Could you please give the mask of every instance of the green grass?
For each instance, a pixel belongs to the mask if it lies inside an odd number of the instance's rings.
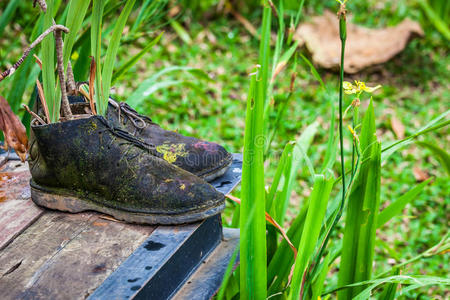
[[[176,21],[186,30],[193,42],[188,45],[169,25],[163,28],[165,32],[161,40],[116,82],[116,96],[124,100],[134,93],[144,80],[171,66],[188,67],[201,70],[207,76],[192,74],[188,71],[168,72],[158,77],[158,81],[177,83],[156,90],[143,100],[137,99],[136,108],[166,128],[224,144],[229,151],[243,152],[246,103],[250,82],[248,75],[259,60],[259,42],[232,18],[220,15],[210,18],[193,19],[189,10]],[[447,87],[450,61],[446,40],[423,13],[421,8],[405,0],[389,1],[349,1],[348,8],[352,11],[355,22],[372,27],[398,24],[405,16],[420,21],[426,33],[425,38],[412,41],[402,54],[379,68],[346,78],[346,80],[361,79],[371,85],[382,84],[382,88],[373,95],[373,102],[377,136],[383,147],[396,140],[390,121],[394,116],[404,124],[407,136],[413,134],[432,119],[447,110],[450,93]],[[407,261],[437,244],[447,232],[449,199],[446,191],[450,190],[450,184],[444,164],[431,148],[412,143],[393,154],[381,164],[380,208],[386,208],[390,203],[407,202],[406,207],[395,211],[400,213],[379,227],[373,255],[376,263],[372,274],[388,273],[393,265]],[[326,88],[321,87],[306,61],[298,59],[297,64],[283,71],[273,86],[275,109],[270,110],[267,121],[277,121],[277,111],[288,97],[284,117],[280,119],[264,171],[268,187],[275,177],[281,154],[287,142],[297,140],[310,124],[317,123],[317,128],[306,153],[317,172],[326,160],[326,150],[330,146],[329,131],[331,119],[337,122],[331,103],[337,99],[338,75],[321,69],[317,70]],[[21,2],[15,12],[20,12],[20,18],[13,18],[14,25],[7,25],[0,40],[0,69],[4,69],[20,56],[23,40],[29,37],[38,18],[38,12]],[[314,181],[313,170],[302,162],[299,173],[294,172],[292,190],[283,198],[290,200],[279,207],[286,205],[285,224],[303,223],[306,216],[308,201]],[[446,267],[449,253],[423,257],[403,267],[401,274],[420,274],[432,276],[449,276]],[[126,42],[118,51],[115,66],[119,70],[134,55],[138,54],[158,36],[162,29],[150,30],[132,42]],[[407,291],[404,299],[427,299],[445,297],[446,288],[425,286],[416,290]],[[431,183],[411,199],[401,198],[418,184],[413,176],[416,167],[432,176]],[[449,148],[448,129],[444,128],[418,138],[442,149]],[[336,7],[335,1],[306,1],[303,15],[307,18],[315,11]],[[346,224],[340,221],[330,240],[330,249],[340,249],[339,238]],[[326,291],[338,285],[336,265],[332,265],[330,272],[324,281]],[[344,127],[345,141],[346,170],[351,169],[351,136]],[[259,8],[243,11],[248,19],[258,27],[263,13]],[[0,82],[0,93],[5,96],[11,93],[11,79]],[[234,205],[229,203],[224,215],[224,224],[231,224]],[[295,245],[299,245],[302,228],[287,233]],[[290,96],[289,85],[292,71],[297,72],[295,89]],[[24,95],[17,98],[27,103],[32,90],[32,83],[26,87]],[[340,198],[339,192],[336,186],[331,193],[330,205]],[[287,4],[284,9],[295,18],[297,11]],[[131,27],[140,14],[137,10],[130,15]],[[363,100],[360,108],[362,115],[366,112],[369,101]],[[344,97],[344,109],[352,101],[351,97]],[[287,262],[282,268],[288,272],[291,264]],[[278,184],[280,188],[286,186],[283,178]],[[7,3],[1,2],[0,10],[4,11]],[[337,162],[331,165],[336,171],[340,167]],[[290,249],[283,243],[279,243],[279,248]],[[351,125],[351,113],[345,122]],[[112,18],[107,18],[104,24],[110,24]],[[273,268],[268,266],[268,277]]]

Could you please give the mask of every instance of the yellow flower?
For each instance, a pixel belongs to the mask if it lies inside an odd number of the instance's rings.
[[[360,95],[363,92],[371,93],[381,87],[381,85],[378,85],[374,87],[368,87],[364,82],[355,80],[355,84],[349,83],[351,82],[345,81],[343,83],[343,88],[345,93],[348,94],[356,94]]]

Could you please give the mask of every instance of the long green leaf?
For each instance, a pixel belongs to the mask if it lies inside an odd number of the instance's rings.
[[[301,239],[298,246],[299,252],[295,263],[295,267],[292,280],[291,290],[289,295],[289,299],[298,299],[309,263],[312,256],[318,240],[320,231],[323,223],[330,193],[333,186],[334,180],[330,175],[327,179],[324,175],[315,175],[314,186],[308,203],[310,203],[305,222]]]
[[[180,71],[184,71],[189,73],[200,79],[209,80],[208,76],[203,70],[191,67],[183,66],[172,66],[163,69],[142,82],[134,92],[127,98],[126,102],[135,107],[139,107],[141,103],[147,99],[155,90],[155,86],[160,86],[158,80],[162,75],[174,72]],[[182,81],[171,81],[180,83]]]
[[[266,236],[265,203],[264,176],[263,153],[264,146],[260,140],[263,135],[262,117],[264,102],[260,74],[256,71],[256,75],[252,75],[250,88],[247,103],[246,124],[244,138],[244,149],[242,175],[240,222],[241,233],[240,254],[241,261],[240,268],[240,279],[241,299],[265,299],[266,295]]]
[[[55,90],[55,54],[54,56],[55,48],[55,40],[53,35],[49,33],[49,35],[45,37],[42,43],[42,70],[43,84],[44,94],[50,116],[50,122],[57,122],[59,119],[60,99],[56,99]],[[47,3],[47,10],[44,16],[44,28],[47,29],[53,25],[53,15],[54,1],[50,0]]]
[[[69,34],[65,36],[64,43],[63,57],[64,67],[66,70],[69,59],[71,55],[73,46],[75,42],[77,35],[80,29],[90,3],[90,0],[72,0],[69,4],[69,8],[67,17],[66,22],[66,26],[69,30]]]
[[[99,114],[103,115],[106,114],[106,110],[108,103],[112,78],[117,52],[120,45],[120,40],[129,15],[135,3],[135,0],[128,0],[125,5],[117,21],[109,44],[107,50],[104,64],[103,68],[102,75],[103,92],[101,105],[97,104],[99,108]]]
[[[155,38],[137,54],[132,57],[126,62],[115,72],[114,73],[112,79],[112,85],[114,85],[117,80],[121,78],[124,74],[128,72],[130,68],[134,66],[144,55],[152,49],[154,45],[156,45],[159,41],[163,34],[164,33],[161,33]]]
[[[294,142],[290,142],[286,144],[280,159],[277,166],[276,172],[274,177],[268,194],[266,198],[266,211],[271,212],[272,204],[279,187],[280,181],[287,164],[287,160],[289,159],[289,156],[292,156],[292,152],[295,144]]]
[[[296,141],[290,161],[289,165],[285,168],[284,177],[284,183],[283,188],[281,192],[275,199],[273,205],[272,215],[279,224],[283,224],[285,217],[286,212],[294,185],[295,184],[298,172],[304,160],[306,154],[318,129],[318,123],[314,122],[305,129]]]
[[[416,144],[423,147],[428,148],[442,164],[446,171],[449,176],[450,176],[450,155],[443,149],[430,142],[422,141],[417,141]]]
[[[261,35],[259,51],[259,64],[261,68],[262,91],[264,100],[264,108],[263,113],[265,113],[265,108],[268,102],[268,93],[270,74],[270,69],[269,67],[271,51],[270,47],[271,37],[271,20],[272,12],[267,0],[264,0],[263,3],[264,7],[263,14],[263,19],[261,27]]]
[[[375,130],[375,118],[373,106],[372,100],[363,120],[360,142],[360,146],[363,158],[368,159],[368,163],[361,166],[361,169],[355,180],[349,196],[348,202],[346,222],[344,232],[343,249],[338,280],[339,285],[347,285],[355,282],[364,281],[370,279],[372,270],[372,263],[374,251],[378,209],[379,205],[380,193],[381,153],[381,145],[376,141]],[[355,287],[338,292],[339,299],[352,299],[363,288]]]
[[[94,58],[96,63],[95,86],[95,92],[94,96],[96,105],[97,113],[102,114],[102,110],[103,92],[102,83],[101,60],[101,53],[102,31],[102,20],[105,2],[104,0],[94,0],[93,3],[91,22],[91,53]]]
[[[382,162],[386,161],[388,157],[398,150],[407,145],[413,142],[411,141],[416,138],[429,132],[432,132],[439,129],[449,125],[450,124],[450,120],[441,121],[450,115],[450,110],[448,110],[433,119],[415,133],[401,140],[394,142],[387,146],[382,149]]]
[[[289,274],[294,261],[293,253],[287,242],[283,239],[276,251],[275,254],[270,262],[268,269],[268,282],[270,286],[269,293],[272,294],[279,292],[283,283],[287,283]],[[294,245],[299,245],[302,234],[306,217],[309,207],[308,198],[291,224],[287,233],[289,238]]]
[[[14,15],[20,1],[18,0],[10,0],[8,4],[5,9],[0,16],[0,36],[2,36],[3,31],[6,26],[10,21]]]
[[[415,199],[418,194],[428,185],[432,178],[429,179],[421,183],[410,190],[388,206],[380,212],[378,217],[377,224],[377,228],[380,228],[382,226],[395,216],[401,213],[401,212],[406,205],[414,199]]]
[[[152,0],[144,0],[138,15],[131,29],[131,32],[135,32],[142,22],[147,11],[148,6],[149,8],[150,3],[156,3]]]
[[[385,286],[378,299],[383,300],[394,300],[396,295],[396,290],[398,286],[398,283],[392,282],[394,283],[389,283]],[[394,269],[391,275],[394,276],[399,275],[400,271],[399,269]]]
[[[320,75],[317,70],[311,62],[302,54],[300,54],[301,57],[309,67],[310,69],[310,71],[313,76],[320,84],[323,90],[327,90],[326,89],[325,85]]]
[[[379,286],[386,283],[395,283],[404,285],[407,284],[411,285],[410,291],[412,287],[415,289],[426,286],[435,285],[446,285],[446,286],[450,285],[450,279],[439,277],[432,276],[410,275],[399,275],[393,276],[387,278],[374,280],[374,282],[355,297],[354,300],[362,300],[369,299],[370,295],[371,295],[373,290]]]
[[[329,253],[325,258],[323,261],[321,266],[318,270],[318,276],[311,286],[312,288],[312,295],[311,299],[319,299],[319,297],[322,293],[326,276],[329,270],[330,269],[328,269],[331,258],[331,253]]]
[[[335,289],[326,292],[322,296],[332,293],[336,291],[348,289],[356,287],[369,286],[364,289],[357,295],[352,299],[357,300],[364,300],[368,299],[371,295],[373,290],[381,285],[388,283],[396,283],[404,285],[412,285],[412,287],[417,288],[433,285],[443,285],[447,286],[450,285],[450,279],[441,277],[422,275],[397,275],[395,276],[389,276],[389,277],[370,280],[355,283],[344,286],[341,286]]]
[[[447,24],[439,16],[430,6],[426,0],[417,0],[417,1],[427,17],[438,31],[448,40],[450,40],[450,31]]]

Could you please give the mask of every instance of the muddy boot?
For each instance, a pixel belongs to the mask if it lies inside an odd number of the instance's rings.
[[[107,111],[107,118],[114,124],[121,124],[122,127],[134,135],[156,146],[156,151],[161,154],[165,160],[182,168],[208,181],[210,181],[224,174],[232,162],[232,156],[221,146],[215,143],[203,141],[196,138],[185,136],[173,131],[169,131],[162,128],[147,117],[139,114],[127,104],[123,102],[119,103],[111,99],[110,100]]]
[[[32,177],[30,184],[32,199],[38,205],[57,210],[72,212],[92,210],[108,214],[118,219],[133,223],[154,224],[177,224],[197,221],[219,213],[224,209],[224,195],[216,191],[211,185],[194,175],[164,160],[155,147],[136,138],[125,131],[113,127],[111,123],[100,116],[89,117],[45,125],[37,125],[33,122],[31,128],[34,135],[30,148],[29,164]]]
[[[223,147],[215,143],[203,141],[196,138],[184,136],[176,132],[165,130],[155,123],[149,118],[139,114],[127,104],[122,102],[117,102],[111,99],[107,109],[107,114],[106,118],[116,127],[120,127],[125,130],[148,143],[156,146],[156,151],[162,155],[163,159],[184,169],[207,181],[211,181],[216,178],[224,174],[232,163],[232,155],[226,151]],[[86,103],[85,97],[81,96],[70,96],[69,100],[75,107],[75,103]],[[89,106],[85,104],[87,110]]]

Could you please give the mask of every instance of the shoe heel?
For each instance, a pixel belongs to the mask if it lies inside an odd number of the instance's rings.
[[[85,211],[92,209],[88,202],[83,201],[76,197],[69,195],[63,195],[52,192],[45,189],[40,189],[33,185],[31,187],[31,198],[33,202],[39,206],[45,207],[51,209],[69,212],[74,213]]]

